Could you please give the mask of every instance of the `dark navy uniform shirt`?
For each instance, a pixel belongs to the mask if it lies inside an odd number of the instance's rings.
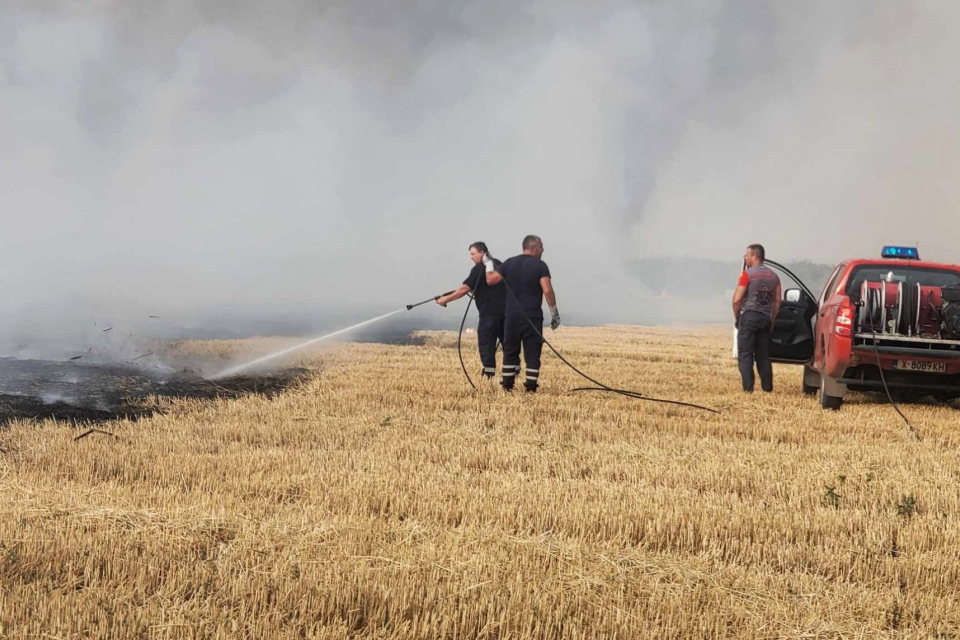
[[[462,283],[471,288],[480,316],[487,317],[503,317],[505,312],[506,286],[501,282],[493,286],[487,285],[485,267],[482,263],[474,266],[467,278]],[[502,264],[499,260],[493,259],[495,267],[499,269]]]
[[[523,254],[512,257],[504,262],[500,270],[503,277],[507,282],[515,295],[506,294],[506,313],[508,317],[522,316],[521,309],[528,316],[532,318],[543,318],[542,306],[543,300],[543,292],[540,281],[544,277],[550,277],[550,271],[545,262],[535,256]]]

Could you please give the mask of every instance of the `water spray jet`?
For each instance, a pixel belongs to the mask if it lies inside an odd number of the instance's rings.
[[[448,292],[427,299],[421,302],[406,305],[401,308],[336,331],[328,333],[290,347],[224,370],[212,376],[209,380],[216,380],[235,375],[257,365],[273,360],[334,337],[339,336],[386,319],[404,311],[408,311],[420,306],[436,300],[453,292]]]
[[[328,333],[301,343],[224,370],[212,376],[209,380],[219,380],[234,375],[261,364],[301,350],[307,347],[383,320],[404,311],[406,307],[401,308],[336,331]]]

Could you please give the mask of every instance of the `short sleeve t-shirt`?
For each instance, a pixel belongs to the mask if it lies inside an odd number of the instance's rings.
[[[522,316],[521,309],[527,316],[542,318],[543,293],[540,281],[542,277],[550,277],[550,271],[546,264],[537,257],[525,254],[521,254],[505,261],[501,269],[501,274],[512,290],[514,295],[507,295],[506,304],[506,316]]]
[[[765,266],[760,265],[745,269],[741,274],[737,285],[747,289],[741,308],[741,312],[754,311],[770,315],[772,311],[777,288],[780,284],[779,278],[772,270]]]
[[[485,267],[482,263],[474,266],[463,284],[471,288],[480,316],[503,317],[505,310],[506,286],[501,282],[493,286],[487,285]],[[494,259],[494,265],[499,269],[502,265],[501,261]]]

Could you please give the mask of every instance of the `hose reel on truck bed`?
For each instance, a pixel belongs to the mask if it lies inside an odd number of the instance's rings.
[[[942,318],[941,331],[944,336],[950,339],[956,339],[960,340],[960,285],[946,286],[941,288],[942,303],[941,312]]]
[[[941,303],[946,300],[941,295],[941,287],[925,286],[918,282],[910,282],[894,281],[889,277],[880,281],[863,281],[860,287],[859,298],[855,301],[858,309],[857,324],[858,332],[926,338],[941,338]],[[955,291],[960,299],[960,287]],[[960,338],[960,331],[953,334]]]

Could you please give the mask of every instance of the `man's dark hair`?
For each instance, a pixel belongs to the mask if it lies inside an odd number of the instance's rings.
[[[747,248],[752,254],[758,257],[762,264],[765,260],[765,251],[764,247],[760,244],[750,244]]]
[[[488,249],[486,244],[481,241],[472,243],[467,249],[475,249],[481,253],[488,253]]]
[[[527,250],[531,248],[537,244],[542,244],[542,241],[540,237],[535,235],[528,235],[523,239],[522,246],[522,250]]]

